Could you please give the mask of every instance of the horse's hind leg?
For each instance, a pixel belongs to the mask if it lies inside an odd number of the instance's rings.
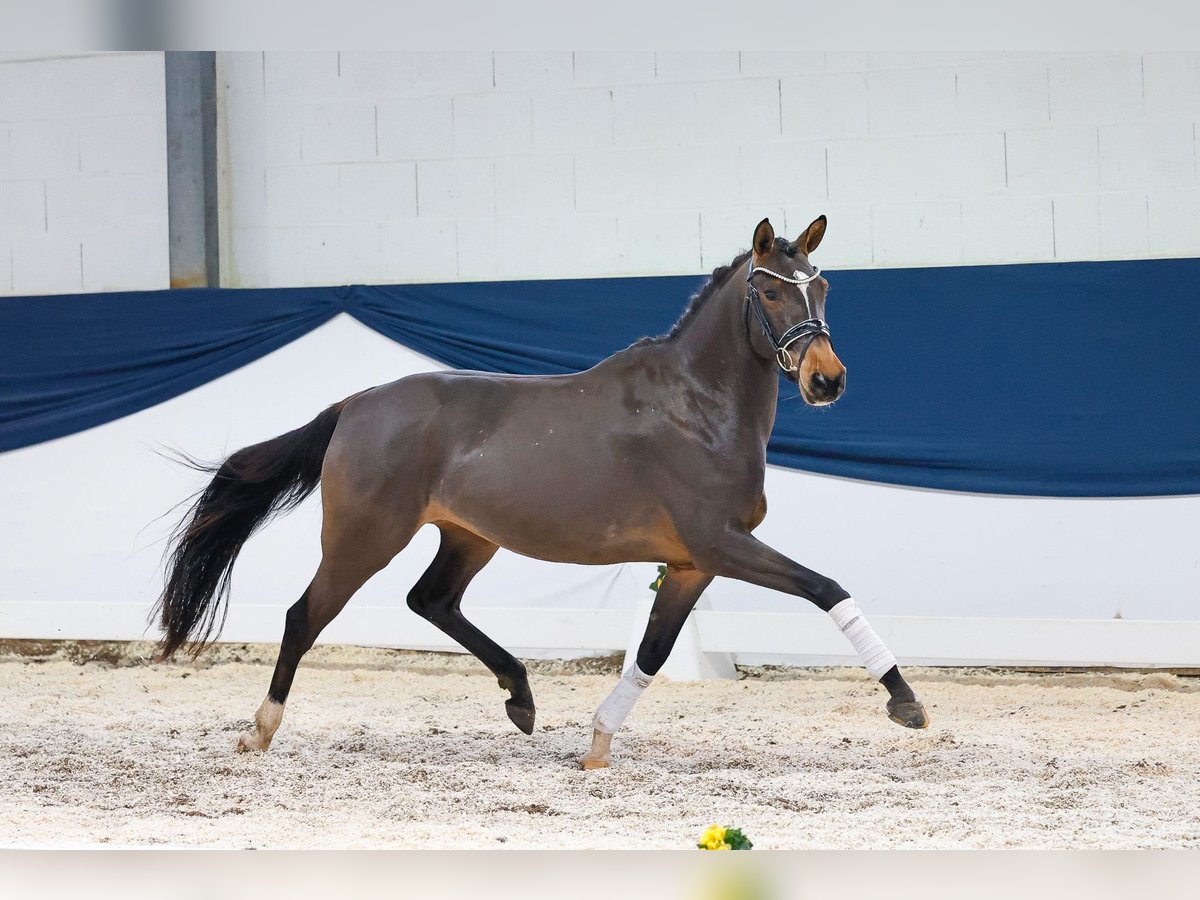
[[[381,536],[390,533],[379,523],[362,523],[375,526],[361,529],[354,535],[338,530],[330,531],[328,520],[323,541],[325,551],[316,575],[301,597],[287,612],[281,647],[268,693],[256,713],[254,730],[240,735],[237,751],[267,750],[282,719],[285,704],[300,660],[311,647],[323,629],[338,615],[355,592],[373,575],[384,567],[409,541],[412,531],[403,536],[392,533],[392,539],[384,541]]]
[[[496,676],[500,687],[511,692],[505,706],[510,719],[525,734],[533,733],[535,709],[524,665],[466,619],[460,609],[461,599],[470,581],[494,556],[498,545],[456,526],[445,524],[440,526],[442,538],[436,557],[408,595],[407,602],[411,609],[436,626],[483,662]]]
[[[657,593],[636,659],[636,664],[628,670],[596,712],[593,722],[593,739],[591,749],[579,761],[584,770],[610,766],[610,750],[612,738],[644,690],[666,661],[687,617],[704,591],[712,581],[712,577],[695,571],[670,567]]]

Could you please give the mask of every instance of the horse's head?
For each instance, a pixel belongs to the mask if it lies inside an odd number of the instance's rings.
[[[789,379],[795,381],[805,402],[814,406],[828,405],[840,397],[845,388],[846,370],[833,349],[825,322],[825,311],[828,283],[809,261],[809,256],[821,242],[826,228],[826,218],[822,214],[793,243],[777,237],[767,218],[759,223],[754,233],[748,279],[748,287],[751,303],[771,342],[777,361]]]

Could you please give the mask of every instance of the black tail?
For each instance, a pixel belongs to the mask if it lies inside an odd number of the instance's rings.
[[[165,634],[160,644],[160,659],[168,658],[187,642],[194,657],[218,634],[224,623],[232,568],[244,543],[258,527],[275,514],[292,509],[313,492],[320,480],[323,460],[345,403],[339,403],[323,411],[309,424],[275,438],[235,452],[219,466],[199,466],[215,475],[206,488],[200,493],[169,540],[167,555],[167,579],[155,610]]]

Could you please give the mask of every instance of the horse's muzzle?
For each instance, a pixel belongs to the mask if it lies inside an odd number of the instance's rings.
[[[846,378],[844,369],[838,374],[831,376],[819,371],[813,372],[805,385],[800,385],[803,398],[810,405],[827,405],[837,400],[844,393]]]

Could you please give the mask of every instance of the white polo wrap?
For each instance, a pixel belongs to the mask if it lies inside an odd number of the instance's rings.
[[[607,734],[614,734],[621,726],[645,689],[650,685],[653,677],[642,672],[635,663],[623,676],[596,712],[593,723],[594,729]]]
[[[896,664],[895,658],[881,640],[865,618],[854,599],[848,597],[830,609],[829,613],[835,623],[851,643],[866,668],[874,678],[879,679]]]

